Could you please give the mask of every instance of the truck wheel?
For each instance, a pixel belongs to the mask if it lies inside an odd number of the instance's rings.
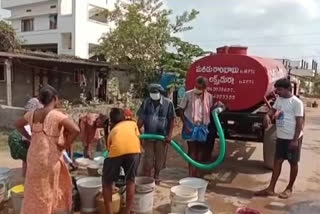
[[[274,125],[265,131],[263,146],[263,152],[264,166],[269,169],[273,169],[274,161],[276,146],[276,126]]]

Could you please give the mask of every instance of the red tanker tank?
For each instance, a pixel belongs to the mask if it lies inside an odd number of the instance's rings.
[[[274,89],[274,84],[277,80],[287,76],[287,72],[282,63],[273,59],[250,56],[247,55],[247,47],[226,47],[217,48],[217,54],[209,55],[198,60],[192,64],[187,74],[186,81],[186,89],[189,90],[193,88],[197,77],[202,76],[207,77],[209,81],[208,91],[212,93],[215,99],[221,101],[232,111],[238,111],[248,109],[263,101],[264,97],[269,95]]]

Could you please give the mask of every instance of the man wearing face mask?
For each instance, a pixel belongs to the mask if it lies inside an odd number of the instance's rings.
[[[188,153],[190,157],[196,161],[201,162],[209,161],[210,160],[215,138],[215,127],[211,127],[213,122],[210,123],[211,113],[214,107],[218,106],[223,105],[221,102],[217,102],[214,106],[213,96],[206,90],[208,85],[208,80],[204,77],[201,76],[196,79],[195,87],[191,90],[186,92],[185,96],[181,102],[179,106],[181,110],[180,115],[183,123],[182,138],[187,141],[188,145]],[[201,177],[200,171],[196,169],[196,168],[189,164],[189,176],[194,177]],[[210,126],[210,130],[209,132],[208,126]]]
[[[153,141],[149,140],[144,142],[143,146],[145,151],[142,162],[142,172],[143,176],[154,177],[158,185],[160,183],[159,178],[160,171],[165,168],[166,161],[167,155],[168,145],[171,141],[172,134],[174,126],[175,115],[175,111],[173,103],[168,99],[161,94],[164,90],[162,86],[158,84],[151,84],[149,87],[149,97],[145,99],[140,107],[137,114],[138,118],[138,126],[140,130],[144,126],[144,133],[149,134],[156,134],[165,136],[166,138],[165,142],[157,141]],[[153,167],[154,169],[154,176],[151,175]]]

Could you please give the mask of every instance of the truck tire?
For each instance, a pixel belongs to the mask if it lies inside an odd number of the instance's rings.
[[[276,146],[276,126],[274,125],[265,131],[264,137],[263,148],[263,152],[264,166],[268,169],[273,169],[274,161]]]

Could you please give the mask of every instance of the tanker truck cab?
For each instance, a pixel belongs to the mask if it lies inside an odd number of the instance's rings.
[[[272,106],[276,98],[274,84],[279,79],[288,77],[288,72],[280,61],[274,59],[251,56],[247,55],[247,47],[237,46],[226,46],[217,48],[217,53],[206,56],[194,62],[189,69],[186,78],[186,90],[192,89],[198,76],[204,76],[210,81],[207,90],[211,93],[216,101],[220,101],[225,104],[227,110],[220,114],[221,123],[224,130],[226,139],[233,140],[260,142],[264,143],[264,165],[268,168],[272,169],[275,150],[276,132],[275,126],[265,129],[263,123],[265,115]],[[292,87],[297,90],[297,86]],[[298,94],[296,90],[294,94]]]

